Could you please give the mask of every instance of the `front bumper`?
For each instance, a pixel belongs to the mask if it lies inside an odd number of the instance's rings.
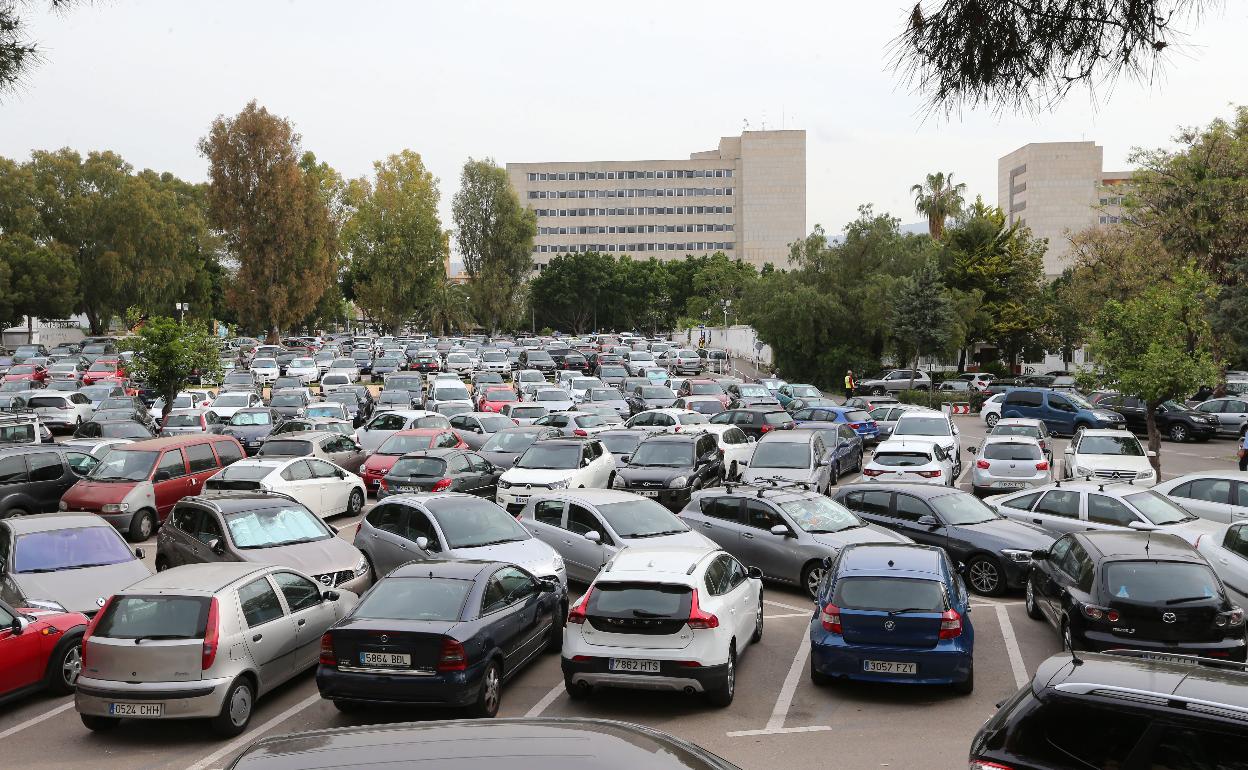
[[[704,692],[721,688],[727,677],[727,664],[705,666],[685,664],[679,661],[660,660],[660,673],[656,674],[610,671],[610,657],[594,657],[579,655],[575,659],[561,658],[561,665],[565,680],[574,684],[676,692]]]
[[[635,486],[615,487],[615,489],[655,500],[671,510],[676,511],[683,509],[689,502],[691,498],[691,487],[676,488],[636,487]]]
[[[94,679],[83,676],[79,678],[75,694],[75,707],[79,714],[105,717],[116,716],[108,710],[111,703],[163,704],[163,714],[159,717],[127,717],[139,719],[182,719],[215,717],[220,713],[233,677],[189,682],[164,682],[133,684],[125,682]]]
[[[927,648],[848,644],[842,638],[820,630],[812,632],[812,667],[820,673],[830,676],[854,680],[911,684],[951,684],[965,681],[971,675],[972,651],[960,638],[940,641],[935,647]],[[916,664],[916,674],[901,674],[870,672],[863,670],[866,660]]]
[[[406,705],[436,705],[452,707],[468,706],[476,701],[484,666],[479,662],[465,671],[422,674],[411,674],[374,670],[344,671],[335,666],[318,665],[316,675],[316,682],[322,698],[338,701]]]

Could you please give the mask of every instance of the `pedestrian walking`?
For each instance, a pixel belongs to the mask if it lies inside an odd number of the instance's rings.
[[[847,400],[853,397],[855,392],[856,382],[852,370],[848,370],[844,378],[845,398]]]
[[[1246,433],[1242,439],[1238,451],[1238,466],[1240,471],[1243,472],[1248,471],[1248,433]]]

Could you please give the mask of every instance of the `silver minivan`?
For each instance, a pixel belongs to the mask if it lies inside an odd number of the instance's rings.
[[[321,636],[352,609],[359,598],[349,591],[325,590],[308,576],[289,568],[236,562],[188,565],[157,573],[112,596],[88,627],[82,643],[83,666],[74,701],[84,725],[95,732],[115,728],[124,717],[151,720],[206,718],[220,735],[231,736],[244,731],[251,717],[256,698],[318,663]]]

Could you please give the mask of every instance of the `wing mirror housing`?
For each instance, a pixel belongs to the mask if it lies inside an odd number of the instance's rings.
[[[978,448],[974,446],[970,446],[972,447],[968,447],[966,451],[971,454],[975,454],[978,452]]]
[[[210,539],[207,544],[214,554],[219,556],[224,554],[225,550],[224,545],[221,540],[217,538]]]
[[[139,559],[145,559],[145,552],[143,548],[135,548],[134,553],[135,557]]]
[[[1152,531],[1156,529],[1154,524],[1138,521],[1133,521],[1128,523],[1128,528],[1139,531]]]
[[[430,542],[428,538],[422,536],[417,538],[415,542],[418,548],[422,550],[428,551]]]
[[[939,526],[939,523],[935,517],[931,515],[923,515],[916,521],[920,526],[933,527]]]
[[[791,531],[783,524],[777,524],[770,528],[770,533],[776,536],[783,537],[787,537],[791,535]]]
[[[330,590],[322,593],[322,600],[332,602],[337,601],[341,598],[339,592]]]
[[[559,587],[558,579],[554,578],[542,578],[538,580],[539,590],[543,593],[552,593],[557,591]]]
[[[583,534],[585,539],[591,542],[596,544],[600,544],[602,539],[600,534],[596,531],[589,531]]]
[[[761,569],[755,566],[749,566],[746,571],[749,578],[762,580],[763,576],[763,573]]]
[[[170,480],[171,476],[168,471],[159,471],[154,474],[152,481],[156,483],[165,481]]]
[[[1146,453],[1147,457],[1152,458],[1156,458],[1157,456],[1157,452],[1153,450],[1148,450]]]

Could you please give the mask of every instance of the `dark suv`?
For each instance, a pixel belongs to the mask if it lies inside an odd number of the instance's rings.
[[[1128,647],[1161,653],[1202,655],[1244,661],[1246,649],[1244,611],[1229,600],[1223,584],[1200,553],[1177,535],[1143,532],[1092,531],[1065,534],[1046,550],[1035,551],[1025,593],[1026,612],[1032,619],[1047,619],[1059,632],[1064,648],[1100,650]]]
[[[730,409],[719,413],[710,419],[710,423],[736,426],[749,436],[759,439],[772,430],[786,430],[794,428],[795,422],[790,414],[781,407],[747,407],[736,409]]]
[[[701,488],[717,486],[722,479],[724,469],[716,437],[709,433],[690,434],[660,434],[643,440],[632,454],[627,463],[618,469],[614,483],[615,488],[654,499],[675,512],[688,504],[692,492]]]
[[[1177,443],[1195,439],[1203,441],[1214,437],[1218,429],[1218,418],[1190,408],[1173,401],[1165,401],[1154,412],[1154,418],[1159,432]],[[1117,412],[1124,417],[1128,429],[1136,433],[1146,433],[1147,404],[1140,397],[1108,394],[1095,401],[1096,406]]]
[[[972,739],[969,770],[1066,770],[1072,768],[1114,768],[1118,770],[1227,770],[1244,766],[1244,748],[1248,743],[1248,666],[1204,658],[1150,653],[1134,650],[1118,650],[1105,654],[1055,655],[1041,664],[1032,680],[1001,706]]]

